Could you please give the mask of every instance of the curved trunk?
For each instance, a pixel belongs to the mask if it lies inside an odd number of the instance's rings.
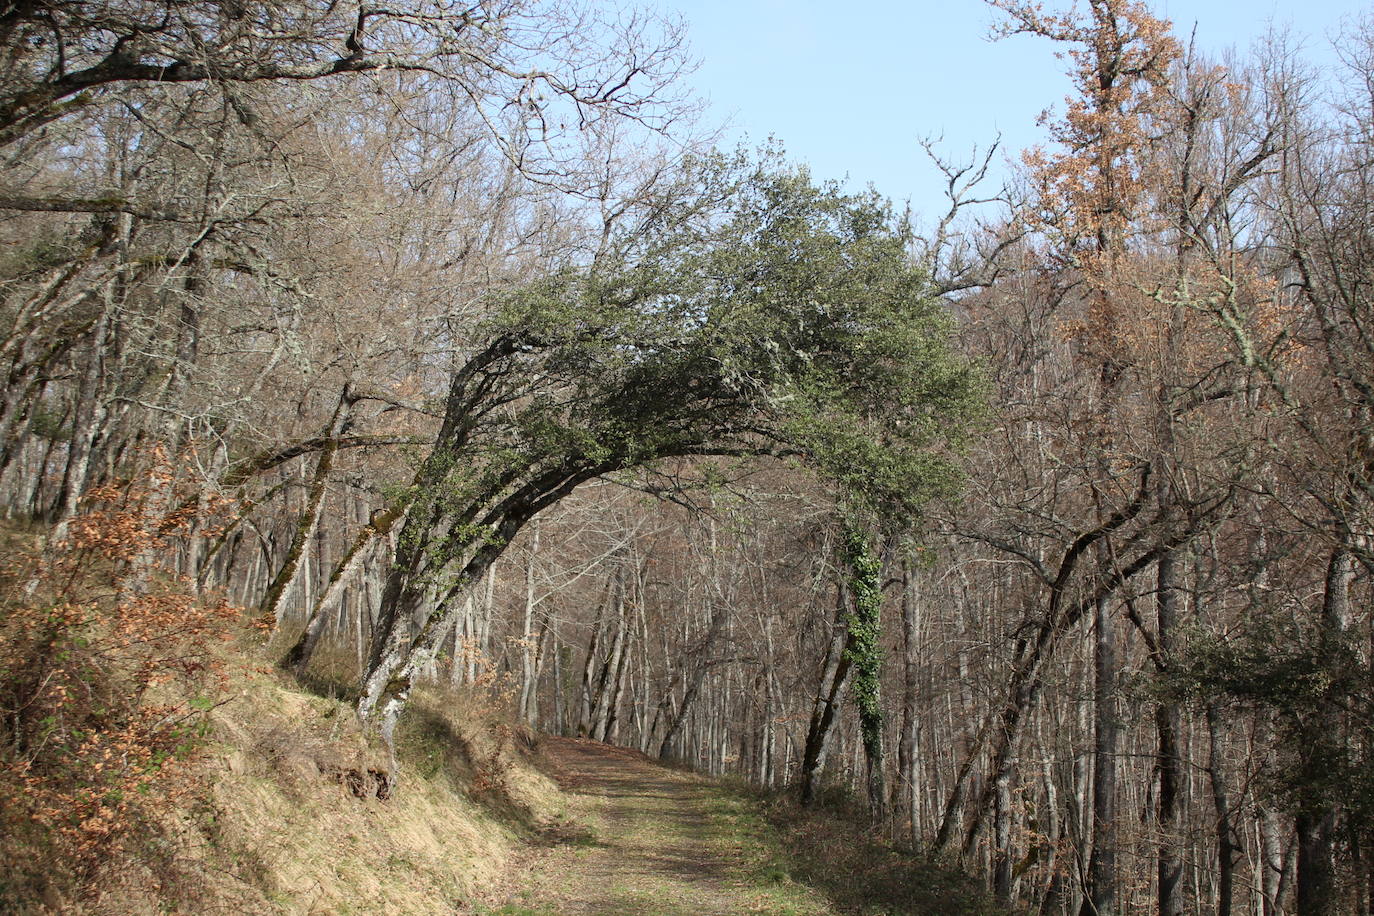
[[[260,606],[264,619],[270,616],[275,626],[280,626],[283,614],[280,604],[295,580],[309,542],[318,529],[323,512],[328,479],[338,447],[338,438],[347,427],[353,399],[346,385],[325,433],[326,445],[322,448],[311,479],[305,510],[297,520],[284,562],[268,587]]]
[[[844,622],[847,612],[845,588],[837,589],[836,614],[821,681],[814,704],[803,755],[801,774],[801,802],[809,805],[813,800],[833,742],[834,728],[848,683],[851,665],[848,650],[849,632]]]
[[[293,669],[299,674],[305,671],[326,628],[328,619],[326,612],[341,594],[343,586],[363,564],[367,554],[365,549],[375,538],[387,535],[405,510],[400,506],[394,506],[377,514],[370,523],[361,530],[347,552],[334,569],[327,584],[316,602],[305,628],[283,660],[283,666]]]
[[[391,753],[394,771],[394,729],[408,701],[416,675],[437,653],[447,619],[461,603],[455,600],[472,588],[501,556],[523,527],[539,512],[571,493],[578,485],[613,468],[604,464],[573,469],[555,468],[537,476],[503,496],[474,500],[464,517],[446,517],[436,508],[409,516],[402,534],[398,560],[387,579],[356,713],[367,727],[377,726]],[[447,573],[454,584],[438,595],[431,594],[434,574]],[[425,472],[443,464],[444,456],[432,456]],[[510,481],[501,481],[501,493]]]

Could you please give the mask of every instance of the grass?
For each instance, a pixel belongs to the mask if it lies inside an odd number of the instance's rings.
[[[588,743],[549,741],[547,752],[575,789],[569,796],[576,819],[592,826],[599,841],[582,846],[558,842],[523,880],[500,913],[604,912],[627,916],[691,916],[698,913],[765,914],[780,916],[986,916],[1000,913],[973,880],[876,839],[850,806],[835,804],[803,811],[786,798],[660,766],[635,752]]]
[[[211,713],[213,746],[202,763],[213,790],[200,808],[185,813],[178,855],[203,874],[204,896],[197,901],[150,897],[148,907],[109,912],[199,911],[209,901],[238,913],[475,913],[490,916],[558,916],[569,882],[581,882],[609,911],[626,916],[686,916],[704,911],[797,916],[931,914],[973,916],[996,913],[969,880],[874,840],[841,806],[803,812],[785,800],[658,766],[628,752],[606,749],[615,792],[605,797],[563,792],[533,766],[531,735],[509,723],[484,697],[419,690],[397,739],[404,782],[386,800],[352,791],[344,775],[386,768],[386,755],[360,734],[350,704],[334,690],[311,691],[269,666],[238,655],[232,701]],[[491,894],[507,877],[508,863],[534,849],[553,858],[562,870],[522,888],[504,903]],[[700,890],[707,909],[690,897]]]
[[[1008,912],[993,901],[979,881],[934,861],[916,851],[889,842],[869,829],[865,815],[844,799],[833,799],[811,808],[802,808],[790,795],[779,793],[754,793],[757,809],[774,839],[764,868],[781,870],[790,879],[823,891],[833,900],[842,902],[843,911],[861,916],[997,916]]]
[[[779,853],[774,833],[751,800],[701,776],[662,767],[635,752],[586,743],[554,743],[548,747],[558,766],[577,788],[570,797],[575,818],[589,830],[584,839],[556,844],[521,885],[521,892],[510,900],[511,905],[541,907],[550,912],[601,912],[632,916],[694,916],[699,913],[764,913],[779,916],[831,916],[835,911],[824,897],[790,879],[774,865]]]
[[[668,769],[629,749],[549,739],[582,769],[579,791],[565,793],[534,766],[535,736],[510,721],[508,702],[485,691],[416,690],[397,736],[401,781],[396,789],[389,755],[362,733],[352,709],[357,657],[327,650],[318,655],[308,677],[299,683],[273,663],[283,638],[264,648],[259,631],[245,629],[215,652],[227,671],[226,702],[200,706],[208,732],[194,767],[195,791],[157,821],[158,856],[176,863],[177,884],[166,881],[150,848],[120,850],[103,868],[121,882],[90,881],[92,887],[112,889],[94,901],[44,901],[52,910],[117,914],[175,912],[422,914],[442,912],[545,916],[566,911],[559,904],[579,896],[598,912],[652,916],[717,912],[820,916],[843,912],[825,898],[847,901],[912,890],[895,873],[911,863],[839,832],[834,818],[777,816],[784,810],[755,795],[681,771]],[[515,862],[539,860],[555,865],[503,902],[497,894]],[[917,871],[929,899],[951,903],[929,888],[963,888],[930,871]],[[946,905],[938,909],[859,908],[863,913],[934,912],[955,914],[991,911]],[[874,862],[892,863],[872,881],[864,871]],[[20,534],[0,527],[0,544],[19,541]]]
[[[763,912],[785,916],[798,916],[815,912],[815,896],[805,882],[796,878],[779,833],[764,817],[757,797],[733,784],[720,784],[712,787],[709,796],[711,817],[722,846],[721,852],[734,858],[742,877],[750,882]]]
[[[206,814],[187,831],[187,844],[215,885],[215,895],[242,913],[430,914],[436,912],[473,912],[515,854],[537,839],[535,828],[568,804],[554,784],[528,762],[521,742],[480,698],[430,690],[420,692],[398,743],[402,780],[396,792],[384,800],[366,792],[367,782],[352,777],[388,769],[387,755],[361,735],[349,703],[326,691],[323,697],[264,664],[244,667],[235,684],[236,699],[214,713],[215,750],[205,762],[214,788]],[[174,901],[168,901],[170,910],[194,912]]]
[[[113,914],[179,912],[390,914],[477,913],[499,916],[557,916],[574,893],[622,916],[690,916],[702,912],[764,913],[776,916],[828,916],[839,912],[979,914],[994,911],[963,905],[965,884],[919,865],[903,881],[897,873],[914,861],[872,846],[833,817],[794,814],[765,798],[684,772],[661,767],[630,750],[587,746],[589,792],[564,792],[534,766],[534,735],[509,721],[506,706],[486,693],[417,689],[397,737],[402,783],[391,793],[390,757],[359,730],[347,685],[357,680],[350,656],[325,654],[305,684],[278,670],[254,634],[223,648],[232,699],[207,711],[208,744],[196,766],[206,794],[194,804],[169,814],[167,853],[189,875],[183,889],[167,885],[131,854],[109,863],[109,871],[132,876],[106,906],[65,910]],[[539,881],[524,882],[509,900],[498,902],[512,862],[543,858],[557,865]],[[928,902],[916,909],[888,906],[895,893]],[[829,900],[860,901],[861,907],[834,907]]]

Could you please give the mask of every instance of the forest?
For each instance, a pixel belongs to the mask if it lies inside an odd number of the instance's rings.
[[[1074,92],[1043,115],[1049,143],[1026,151],[927,152],[947,191],[942,212],[913,215],[882,196],[816,180],[777,145],[722,150],[701,101],[686,90],[691,35],[671,14],[580,0],[402,0],[381,6],[300,0],[15,0],[0,6],[0,654],[0,907],[73,908],[114,852],[136,858],[181,815],[204,810],[206,750],[243,666],[339,699],[368,747],[378,800],[419,777],[397,744],[435,690],[480,697],[523,734],[590,738],[817,806],[848,805],[875,836],[970,875],[1006,913],[1323,915],[1374,912],[1374,15],[1350,22],[1334,41],[1342,66],[1324,73],[1283,35],[1248,53],[1210,60],[1144,0],[986,0],[1000,36],[1031,35],[1066,67]],[[1014,163],[1004,187],[989,186],[999,156]]]

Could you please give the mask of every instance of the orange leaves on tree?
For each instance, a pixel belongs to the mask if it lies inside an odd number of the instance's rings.
[[[1065,111],[1057,119],[1047,112],[1040,117],[1056,144],[1056,150],[1032,149],[1024,155],[1039,202],[1033,219],[1059,243],[1062,252],[1079,266],[1092,271],[1101,258],[1112,258],[1120,247],[1150,178],[1153,125],[1167,107],[1170,69],[1181,53],[1168,21],[1155,17],[1141,0],[1090,0],[1086,14],[1048,14],[1038,5],[1012,0],[989,0],[1009,17],[1000,32],[1036,34],[1065,44],[1076,94],[1067,98]]]

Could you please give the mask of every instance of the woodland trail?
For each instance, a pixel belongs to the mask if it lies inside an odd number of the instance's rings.
[[[751,913],[796,916],[828,916],[837,912],[823,894],[789,880],[775,862],[779,854],[777,838],[749,800],[702,777],[662,767],[640,753],[587,740],[547,738],[544,751],[576,809],[568,812],[571,827],[551,835],[549,844],[524,865],[507,900],[495,913],[534,916],[597,914],[661,916],[722,916]]]

